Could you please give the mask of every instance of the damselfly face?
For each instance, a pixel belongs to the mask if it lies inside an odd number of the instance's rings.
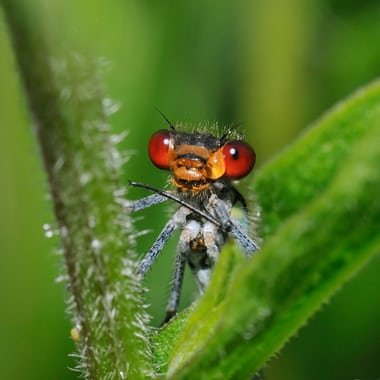
[[[149,156],[153,164],[161,169],[170,171],[174,191],[159,190],[136,182],[131,182],[132,185],[152,190],[154,194],[136,201],[127,203],[127,208],[132,212],[137,211],[167,200],[172,200],[178,204],[179,208],[169,220],[148,252],[139,264],[138,273],[144,275],[150,268],[165,244],[174,231],[178,228],[181,232],[178,244],[171,289],[165,322],[177,312],[186,262],[194,274],[201,291],[207,286],[214,265],[226,240],[230,237],[235,239],[247,256],[257,251],[258,247],[256,243],[247,233],[247,205],[242,194],[232,185],[232,181],[246,176],[253,168],[255,161],[255,154],[252,148],[243,140],[227,138],[231,135],[228,130],[219,137],[198,131],[192,132],[178,131],[169,121],[170,129],[160,130],[153,134],[148,143]],[[239,205],[244,218],[234,219],[232,210]]]
[[[210,134],[200,133],[193,133],[179,132],[175,130],[158,130],[151,138],[149,142],[149,156],[154,165],[161,169],[166,169],[172,171],[172,180],[175,187],[180,191],[189,191],[196,192],[208,189],[216,181],[222,178],[237,179],[244,177],[252,170],[255,162],[255,154],[252,148],[245,141],[238,140],[226,141],[224,137],[218,138]]]

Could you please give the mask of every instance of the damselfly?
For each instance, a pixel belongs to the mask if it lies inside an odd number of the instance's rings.
[[[248,234],[243,222],[233,217],[232,211],[238,205],[246,217],[248,212],[245,197],[233,186],[233,182],[248,175],[255,165],[255,152],[238,134],[234,128],[225,128],[218,134],[210,133],[204,130],[184,131],[174,125],[163,115],[169,125],[168,129],[159,130],[151,136],[148,146],[149,157],[157,168],[170,171],[171,181],[174,186],[174,191],[159,190],[150,186],[136,182],[129,182],[133,186],[141,187],[153,191],[152,195],[128,203],[127,207],[132,213],[168,200],[176,202],[179,207],[166,224],[154,243],[138,266],[138,274],[143,275],[148,271],[168,240],[175,230],[181,230],[176,254],[171,289],[166,312],[165,322],[169,321],[177,312],[186,262],[191,269],[202,293],[209,282],[213,267],[227,238],[233,237],[248,257],[257,251],[258,245]]]

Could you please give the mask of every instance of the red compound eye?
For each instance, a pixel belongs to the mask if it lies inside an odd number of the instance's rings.
[[[161,169],[169,169],[169,160],[170,138],[170,132],[167,130],[159,130],[152,135],[149,141],[148,146],[148,150],[149,156],[153,164],[157,167]]]
[[[224,157],[225,165],[225,175],[232,179],[238,179],[243,177],[247,175],[251,171],[255,164],[256,156],[254,151],[248,144],[243,141],[231,141],[226,143],[222,149]]]

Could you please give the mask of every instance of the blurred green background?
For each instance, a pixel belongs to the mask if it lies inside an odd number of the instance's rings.
[[[110,119],[115,132],[129,130],[129,135],[120,148],[134,153],[127,165],[128,173],[124,180],[132,179],[162,187],[168,176],[151,166],[146,153],[146,142],[152,131],[166,126],[154,108],[159,107],[173,121],[201,122],[206,120],[227,123],[244,121],[247,137],[256,150],[260,166],[299,134],[303,128],[329,107],[361,85],[378,76],[380,71],[380,5],[379,1],[305,0],[273,0],[222,2],[202,0],[172,2],[168,1],[68,0],[64,6],[67,31],[87,41],[96,55],[107,58],[110,63],[104,73],[104,86],[107,94],[122,106]],[[56,279],[63,272],[56,251],[59,244],[58,237],[47,239],[42,226],[48,224],[55,228],[45,176],[21,88],[4,18],[0,8],[0,330],[0,379],[74,379],[77,375],[66,368],[75,364],[68,355],[75,349],[69,337],[70,323],[65,311],[65,289]],[[269,365],[266,371],[268,380],[380,379],[380,257],[357,276],[317,314]],[[163,317],[175,244],[173,239],[147,278],[153,323],[158,324]],[[164,223],[165,206],[155,206],[136,221],[137,229],[153,231],[139,239],[138,250],[141,254],[147,250]],[[182,307],[188,305],[196,293],[191,277],[187,275]],[[133,188],[128,195],[134,200],[145,193]],[[52,18],[61,16],[52,6]]]

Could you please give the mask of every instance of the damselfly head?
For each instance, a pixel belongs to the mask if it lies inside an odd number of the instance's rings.
[[[242,140],[228,140],[226,134],[219,138],[208,133],[192,132],[180,132],[171,127],[170,129],[157,131],[151,137],[148,146],[149,157],[154,165],[162,170],[171,170],[173,184],[179,191],[186,191],[197,192],[208,189],[213,182],[222,178],[227,178],[233,180],[239,179],[248,175],[253,168],[255,163],[255,152],[247,143]]]

